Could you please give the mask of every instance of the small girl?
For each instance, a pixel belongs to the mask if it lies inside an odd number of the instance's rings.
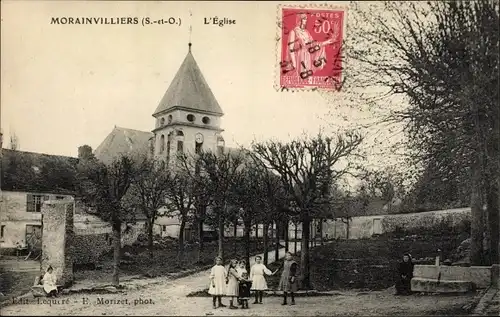
[[[218,300],[218,307],[226,307],[226,305],[223,305],[221,300],[225,290],[227,273],[222,263],[222,258],[217,256],[215,260],[216,264],[211,269],[210,277],[210,281],[211,281],[208,293],[213,296],[213,309],[217,308],[216,303]]]
[[[49,265],[45,274],[42,279],[43,283],[43,287],[46,293],[47,293],[47,297],[57,297],[57,287],[56,283],[57,279],[54,273],[53,272],[53,267]]]
[[[231,297],[230,301],[230,305],[229,308],[232,309],[237,309],[238,307],[234,305],[234,297],[238,298],[239,284],[240,277],[236,269],[238,263],[236,259],[232,259],[230,263],[227,274],[226,281],[227,286],[226,291],[226,295]]]
[[[248,273],[246,267],[246,263],[244,259],[240,260],[236,269],[240,277],[245,273],[246,273],[248,277]],[[238,298],[238,304],[241,305],[242,305],[242,303],[239,297]]]
[[[239,286],[239,298],[241,302],[242,308],[243,309],[247,309],[249,308],[248,303],[249,298],[250,300],[250,291],[252,283],[248,278],[248,274],[247,272],[243,272],[240,279]]]
[[[252,282],[252,285],[251,289],[255,291],[255,300],[254,304],[262,304],[263,291],[268,289],[266,280],[264,275],[273,275],[274,273],[269,270],[265,265],[261,263],[262,259],[260,256],[256,256],[255,261],[257,262],[251,267],[250,274],[250,278]]]
[[[282,305],[287,305],[287,294],[290,294],[291,300],[291,305],[295,305],[295,300],[294,293],[296,293],[298,289],[298,282],[297,277],[298,269],[298,265],[293,259],[291,252],[286,252],[285,259],[280,268],[275,271],[275,273],[281,269],[283,269],[281,276],[279,284],[279,288],[283,293],[283,301]]]
[[[245,260],[241,259],[243,260],[240,260],[236,269],[240,275],[240,276],[244,273],[248,273],[246,268],[246,264]]]

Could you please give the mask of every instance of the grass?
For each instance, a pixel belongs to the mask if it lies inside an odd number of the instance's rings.
[[[0,291],[3,295],[0,295],[0,302],[25,294],[30,289],[34,282],[36,276],[41,273],[38,271],[29,271],[23,272],[5,271],[1,270],[0,273]]]
[[[406,240],[384,237],[376,239],[350,240],[339,240],[313,249],[311,253],[311,280],[313,288],[318,291],[346,289],[355,289],[378,290],[385,289],[394,285],[397,265],[405,252],[411,253],[414,258],[435,257],[438,249],[442,250],[443,259],[450,257],[452,252],[458,247],[462,240],[461,236],[442,236],[429,240]],[[281,277],[277,274],[268,278],[269,289],[277,289]],[[272,263],[268,267],[273,271],[279,267],[279,263]],[[296,257],[299,259],[300,253]]]
[[[124,256],[120,268],[122,275],[138,275],[148,277],[154,277],[163,276],[182,271],[203,268],[213,264],[218,252],[218,246],[217,241],[205,243],[203,251],[198,262],[198,245],[186,245],[183,260],[179,260],[177,253],[177,245],[175,240],[173,240],[154,247],[153,258],[150,258],[148,249],[143,246],[127,246],[123,249],[123,253],[129,253],[130,257]],[[111,278],[112,266],[112,252],[104,256],[103,266],[103,270],[96,270],[80,269],[75,272],[75,279],[109,280]],[[224,249],[226,259],[237,258],[239,259],[244,257],[244,242],[242,238],[229,238],[225,240]],[[250,244],[250,254],[255,254],[263,251],[263,245],[261,240],[257,241],[253,239]],[[269,248],[271,250],[274,246],[272,243]],[[235,250],[235,242],[236,244],[236,253]]]

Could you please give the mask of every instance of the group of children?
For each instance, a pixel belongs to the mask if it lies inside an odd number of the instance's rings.
[[[292,254],[288,251],[284,262],[280,268],[273,272],[268,269],[262,262],[262,258],[258,255],[255,259],[255,264],[251,266],[249,275],[246,269],[246,263],[244,260],[238,261],[235,259],[231,260],[227,269],[223,265],[223,260],[219,257],[215,258],[216,265],[211,269],[209,293],[213,299],[213,308],[226,307],[222,302],[222,296],[230,297],[229,309],[235,309],[239,308],[235,304],[235,298],[242,309],[249,309],[248,302],[251,296],[251,291],[254,291],[255,299],[254,304],[262,304],[263,292],[268,289],[265,275],[274,275],[281,269],[283,269],[279,287],[284,293],[284,298],[283,305],[287,305],[287,293],[291,294],[291,304],[295,305],[294,293],[298,289],[296,276],[297,272],[297,264],[292,258]]]

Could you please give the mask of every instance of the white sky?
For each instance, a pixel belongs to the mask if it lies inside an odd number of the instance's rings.
[[[345,126],[347,122],[355,122],[363,115],[347,109],[335,110],[347,117],[326,115],[332,110],[331,100],[316,92],[276,92],[273,86],[275,80],[277,21],[277,2],[126,2],[1,1],[1,128],[4,134],[4,147],[8,146],[9,134],[14,133],[19,137],[20,150],[72,156],[76,156],[78,146],[88,144],[95,149],[111,131],[115,125],[149,132],[154,126],[152,114],[188,51],[189,24],[192,20],[192,53],[225,114],[222,121],[227,146],[249,146],[252,140],[274,138],[285,140],[303,133],[317,133],[320,127],[331,124]],[[144,26],[136,25],[50,25],[50,19],[56,17],[124,17],[135,16],[156,19],[172,17],[181,18],[182,26],[164,25]],[[235,19],[237,24],[221,27],[203,24],[203,18],[214,17]],[[347,13],[347,37],[350,25]]]

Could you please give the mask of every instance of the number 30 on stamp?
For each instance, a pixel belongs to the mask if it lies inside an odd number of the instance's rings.
[[[279,76],[277,80],[277,88],[282,89],[305,90],[316,88],[332,90],[340,90],[342,79],[342,46],[344,35],[344,23],[346,16],[346,9],[341,7],[332,8],[326,7],[278,6],[278,35],[279,39],[277,72]]]

